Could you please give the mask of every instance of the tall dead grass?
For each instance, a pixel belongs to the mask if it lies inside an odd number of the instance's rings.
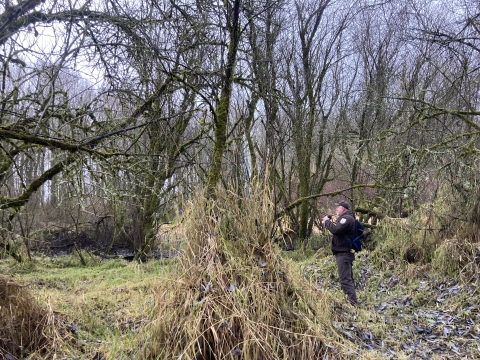
[[[214,201],[198,196],[185,204],[183,218],[185,241],[182,258],[174,278],[158,292],[158,310],[150,336],[142,352],[142,358],[147,359],[323,359],[327,353],[333,358],[343,358],[342,341],[331,325],[333,299],[329,294],[314,287],[300,274],[292,264],[280,257],[279,250],[270,242],[273,223],[273,207],[266,192],[258,191],[250,196],[241,198],[232,193],[220,194]],[[354,344],[347,344],[348,349],[354,348]]]
[[[472,243],[463,239],[458,239],[456,236],[451,239],[448,239],[443,242],[439,246],[435,252],[432,264],[433,269],[444,275],[455,277],[461,277],[468,281],[476,280],[480,275],[480,243]]]
[[[25,287],[8,277],[2,275],[0,278],[0,357],[13,359],[17,358],[22,359],[41,359],[48,358],[55,350],[64,337],[61,333],[61,325],[59,320],[55,318],[53,311],[43,309],[31,295]]]

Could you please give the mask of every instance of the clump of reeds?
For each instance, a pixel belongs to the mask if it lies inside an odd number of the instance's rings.
[[[60,321],[56,319],[52,311],[43,309],[31,295],[27,288],[7,276],[0,276],[0,358],[31,358],[46,358],[55,351],[55,348],[63,337],[60,333]]]
[[[442,216],[442,220],[437,228],[442,230],[438,235],[443,235],[437,242],[435,251],[432,258],[432,264],[433,268],[442,274],[455,277],[472,278],[477,278],[480,274],[480,186],[477,184],[472,185],[467,182],[465,183],[455,183],[451,185],[451,189],[433,205],[436,213]]]
[[[240,197],[230,193],[219,195],[213,200],[199,196],[185,204],[182,223],[185,235],[183,255],[175,277],[158,295],[158,312],[152,326],[152,331],[142,354],[143,358],[156,359],[322,359],[329,353],[336,358],[342,358],[340,338],[331,325],[332,307],[333,300],[329,294],[313,286],[288,262],[279,256],[279,250],[272,244],[273,226],[273,208],[266,193],[260,191],[247,197]]]

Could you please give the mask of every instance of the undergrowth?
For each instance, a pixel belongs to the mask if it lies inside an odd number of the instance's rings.
[[[476,202],[473,207],[461,206],[449,195],[439,196],[434,203],[421,206],[407,218],[383,218],[376,227],[373,242],[373,259],[378,267],[383,268],[393,267],[407,269],[409,264],[415,264],[421,267],[427,265],[440,275],[461,278],[467,281],[476,278],[480,275],[480,220],[476,216],[479,210]]]
[[[339,286],[335,263],[326,242],[317,252],[305,247],[282,253],[272,241],[272,207],[267,193],[259,192],[243,198],[227,192],[212,199],[196,197],[184,203],[182,216],[178,221],[183,253],[177,259],[132,263],[120,259],[105,261],[80,250],[69,256],[52,258],[36,255],[32,260],[19,263],[9,259],[0,260],[0,320],[0,356],[21,359],[60,358],[97,359],[302,359],[363,359],[408,358],[419,355],[403,346],[408,343],[412,350],[422,338],[418,329],[428,329],[439,336],[450,331],[449,325],[438,324],[432,320],[439,308],[458,322],[463,318],[473,334],[480,333],[480,328],[467,324],[479,314],[472,302],[480,298],[475,286],[479,279],[480,248],[478,224],[444,215],[451,213],[444,202],[435,203],[404,219],[385,218],[376,225],[368,250],[358,254],[353,267],[361,308],[354,309],[345,304],[345,298]],[[471,349],[472,356],[480,355],[480,350]]]
[[[183,255],[173,278],[159,288],[157,314],[142,353],[144,359],[220,359],[238,356],[243,359],[322,359],[328,354],[337,358],[345,358],[348,349],[355,349],[354,345],[338,336],[330,321],[335,301],[328,292],[323,291],[302,276],[292,262],[281,257],[280,252],[272,243],[269,236],[273,215],[267,194],[260,193],[247,198],[240,198],[230,193],[220,195],[214,200],[208,200],[200,196],[186,204],[183,218],[186,240]]]
[[[0,356],[5,359],[26,358],[38,359],[47,358],[55,352],[57,347],[68,335],[61,325],[59,321],[50,307],[41,306],[37,300],[32,296],[26,287],[7,276],[1,275],[0,278]]]

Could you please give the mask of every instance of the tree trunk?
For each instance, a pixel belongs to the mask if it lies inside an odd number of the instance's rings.
[[[214,117],[214,146],[211,164],[207,176],[206,187],[207,195],[210,196],[214,195],[215,189],[221,176],[222,160],[224,152],[226,148],[227,136],[227,130],[229,110],[232,91],[237,53],[240,37],[240,25],[239,20],[241,0],[235,0],[230,13],[231,17],[228,28],[230,33],[230,40],[228,49],[227,60],[225,71],[225,78],[219,102]]]

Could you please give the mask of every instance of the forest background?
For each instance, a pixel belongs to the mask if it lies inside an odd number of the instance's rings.
[[[94,1],[6,0],[0,7],[0,211],[0,242],[5,254],[20,262],[49,238],[85,239],[105,250],[120,246],[132,248],[137,259],[144,259],[154,247],[160,225],[177,222],[189,211],[188,202],[200,203],[215,220],[232,215],[241,202],[228,202],[230,208],[208,208],[220,196],[268,201],[268,216],[251,219],[259,229],[286,248],[308,248],[324,214],[331,212],[334,200],[349,198],[358,216],[372,229],[383,219],[413,219],[412,229],[421,234],[419,241],[393,253],[411,262],[431,260],[433,252],[448,238],[456,248],[477,244],[480,213],[479,157],[480,5],[474,0],[428,1],[261,0],[189,1]],[[380,242],[373,229],[369,247],[373,250]]]

